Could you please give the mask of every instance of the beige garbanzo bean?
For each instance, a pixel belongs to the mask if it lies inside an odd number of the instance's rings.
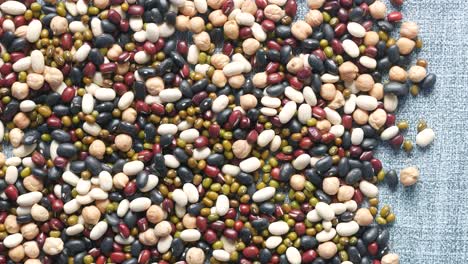
[[[419,172],[418,168],[414,167],[409,167],[402,169],[400,172],[400,182],[405,186],[409,186],[413,185],[418,181],[420,173]]]
[[[291,32],[295,38],[296,38],[299,40],[303,40],[307,38],[311,33],[312,35],[312,28],[309,24],[302,20],[300,20],[298,21],[293,23],[291,27]]]
[[[254,38],[249,38],[245,40],[244,40],[242,44],[242,48],[245,54],[250,55],[251,55],[255,54],[260,47],[261,45],[259,41]]]
[[[377,109],[369,115],[369,121],[368,119],[369,125],[370,125],[375,129],[380,129],[385,123],[386,122],[387,114],[384,109]]]
[[[400,33],[401,37],[405,37],[410,39],[414,39],[418,36],[419,30],[419,26],[414,22],[406,21],[408,22],[403,22],[400,29]]]
[[[206,51],[210,49],[211,44],[211,40],[209,34],[206,32],[204,31],[197,34],[194,34],[192,37],[194,44],[202,51]]]
[[[239,37],[239,26],[235,20],[230,20],[226,22],[223,27],[224,32],[227,38],[235,40],[236,39]]]
[[[398,66],[394,66],[390,68],[389,75],[389,79],[392,81],[400,82],[402,83],[406,82],[406,81],[408,77],[407,72],[402,68]]]
[[[408,74],[409,79],[414,83],[418,83],[420,82],[426,77],[427,73],[426,69],[423,67],[416,65],[414,65],[409,69]]]
[[[318,10],[309,10],[304,19],[310,26],[315,27],[316,27],[322,24],[323,22],[323,17],[322,13]]]
[[[362,74],[358,76],[355,82],[356,88],[360,90],[365,92],[370,91],[373,87],[375,83],[374,80],[370,74]]]
[[[350,82],[356,79],[357,76],[359,71],[358,67],[353,63],[349,61],[347,61],[345,62],[339,66],[339,71],[340,77],[343,81]]]
[[[298,57],[294,57],[287,63],[286,67],[288,71],[289,72],[294,74],[303,69],[304,67],[304,61],[302,58]]]
[[[240,159],[243,159],[247,157],[250,153],[252,149],[252,146],[246,141],[248,140],[238,140],[234,142],[232,146],[232,151],[235,156]]]
[[[221,11],[223,10],[215,10],[209,14],[208,17],[208,18],[212,25],[216,27],[220,27],[224,25],[225,24],[227,20],[227,16]]]
[[[416,43],[412,40],[408,38],[402,37],[396,41],[396,44],[398,47],[401,55],[407,55],[411,53],[415,47]]]
[[[183,15],[179,15],[176,17],[176,21],[175,26],[178,31],[185,32],[189,30],[189,28],[190,22],[189,24],[190,18],[187,16]]]
[[[325,2],[325,0],[308,0],[307,3],[309,8],[312,9],[318,9],[323,6],[323,5]]]
[[[378,0],[369,6],[369,11],[371,15],[374,19],[381,19],[385,18],[387,10],[386,4],[379,0]]]
[[[98,223],[100,219],[101,215],[101,213],[99,209],[95,206],[93,205],[89,205],[91,206],[87,206],[82,209],[82,216],[85,223],[94,225]]]

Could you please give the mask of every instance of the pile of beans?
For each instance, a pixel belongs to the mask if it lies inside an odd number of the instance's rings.
[[[437,76],[427,72],[427,62],[420,58],[413,66],[411,53],[423,46],[415,22],[402,22],[402,13],[390,10],[379,0],[307,0],[309,10],[303,19],[297,17],[297,0],[48,0],[41,4],[32,0],[0,0],[0,141],[12,148],[12,155],[0,154],[0,263],[98,263],[144,264],[149,263],[230,263],[397,264],[399,257],[389,251],[387,225],[396,220],[390,206],[379,206],[377,183],[383,182],[392,187],[398,186],[398,174],[393,170],[385,171],[373,152],[385,140],[396,148],[412,149],[412,142],[402,136],[409,123],[395,120],[398,98],[433,88]],[[414,184],[419,176],[418,168],[413,167],[403,170],[400,181],[406,186]],[[434,138],[433,131],[424,127],[416,140],[420,147],[428,146]],[[399,39],[389,34],[399,25]],[[401,5],[403,0],[393,0],[393,5]]]

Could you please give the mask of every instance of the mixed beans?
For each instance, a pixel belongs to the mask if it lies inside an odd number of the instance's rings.
[[[399,262],[399,256],[390,252],[387,226],[396,220],[389,205],[379,206],[377,183],[385,182],[394,189],[399,181],[406,186],[415,184],[420,174],[416,167],[405,168],[399,175],[394,170],[384,171],[382,163],[373,153],[382,141],[388,141],[391,146],[409,151],[413,149],[412,141],[403,137],[409,123],[396,120],[398,98],[434,88],[437,76],[427,72],[427,61],[420,59],[412,66],[411,55],[423,46],[415,22],[404,22],[400,11],[391,11],[379,0],[307,0],[309,10],[304,18],[297,18],[297,0],[46,0],[44,4],[33,0],[1,0],[0,5],[0,140],[12,148],[13,155],[0,154],[0,263],[118,263],[129,264],[162,263],[292,263],[394,264]],[[421,147],[430,145],[435,133],[422,122],[415,142]],[[399,24],[399,39],[391,34]],[[404,0],[393,0],[392,4],[399,7]]]

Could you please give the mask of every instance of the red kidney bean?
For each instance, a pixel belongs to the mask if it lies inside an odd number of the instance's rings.
[[[285,5],[285,12],[288,16],[293,17],[295,17],[297,13],[297,2],[294,0],[288,0]]]
[[[19,193],[16,187],[15,186],[10,184],[10,185],[7,186],[4,191],[5,194],[9,200],[16,201],[19,195]]]
[[[251,245],[243,249],[242,253],[244,256],[245,257],[249,259],[253,259],[257,258],[259,253],[259,249],[255,246]]]
[[[276,27],[275,23],[272,20],[266,19],[261,22],[262,29],[266,32],[272,32],[274,31]]]
[[[125,261],[126,259],[125,253],[123,252],[112,252],[110,255],[110,260],[113,262],[117,263],[121,263]]]
[[[182,55],[186,55],[188,52],[188,45],[186,41],[178,41],[177,46],[177,52],[181,54]]]
[[[143,46],[145,52],[149,54],[149,55],[153,55],[157,53],[156,45],[155,44],[148,41],[146,41]]]
[[[141,251],[138,258],[138,264],[145,264],[149,263],[150,257],[151,259],[151,254],[150,250],[146,249],[145,249]]]
[[[377,255],[379,248],[377,242],[374,242],[370,243],[367,247],[367,249],[370,254],[370,255],[375,256]]]
[[[334,29],[335,35],[335,37],[340,37],[344,34],[346,33],[347,29],[347,28],[346,24],[342,23],[340,23],[336,25]]]
[[[404,1],[402,0],[391,0],[391,2],[390,0],[391,4],[396,5],[394,6],[399,6],[403,5]]]
[[[240,39],[244,39],[251,38],[253,36],[252,33],[252,29],[249,27],[241,27],[239,31],[239,35]]]
[[[285,76],[281,73],[272,73],[267,76],[267,83],[270,84],[270,85],[279,83],[283,81],[284,77]]]
[[[196,138],[194,142],[194,146],[197,148],[202,148],[207,146],[209,142],[207,137],[203,136],[200,136]]]
[[[115,82],[112,87],[119,96],[120,96],[127,92],[128,91],[128,87],[124,83],[116,82]]]
[[[107,14],[107,19],[111,22],[115,24],[119,24],[122,18],[118,12],[114,9],[109,9],[108,13]]]
[[[84,66],[83,71],[84,76],[91,78],[93,77],[96,72],[96,66],[91,62],[89,62]]]
[[[216,232],[210,229],[209,229],[205,231],[203,235],[203,238],[207,243],[212,244],[218,240],[218,238]]]
[[[403,19],[402,13],[397,11],[394,11],[392,12],[387,15],[387,19],[390,23],[394,23],[399,22]]]
[[[398,134],[398,135],[391,139],[390,142],[389,142],[392,147],[396,149],[396,148],[400,148],[404,140],[404,136],[400,134]]]
[[[217,176],[220,172],[219,168],[209,165],[206,165],[205,169],[204,167],[204,172],[207,176],[212,177],[213,177]]]
[[[271,40],[268,40],[266,45],[268,49],[272,49],[275,50],[280,51],[281,47],[281,45],[275,41]]]
[[[255,2],[258,8],[262,9],[266,9],[265,8],[268,4],[267,0],[255,0]]]
[[[317,257],[318,255],[315,250],[311,249],[304,252],[303,251],[302,258],[302,262],[305,263],[310,263],[314,261]]]
[[[127,12],[129,15],[136,16],[142,16],[144,12],[144,7],[140,5],[138,5],[132,4],[134,5],[130,5]]]
[[[382,170],[382,164],[380,160],[375,158],[372,158],[370,161],[373,168],[375,172],[380,172],[378,171]]]
[[[100,68],[99,66],[101,72],[104,73],[112,73],[116,71],[117,67],[118,66],[114,63],[106,63],[101,65],[100,64]]]
[[[388,113],[387,116],[385,124],[386,127],[389,127],[394,125],[396,120],[396,116],[393,114]]]

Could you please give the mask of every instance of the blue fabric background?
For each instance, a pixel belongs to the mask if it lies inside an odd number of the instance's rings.
[[[405,136],[415,141],[417,122],[423,118],[436,133],[436,139],[433,145],[423,150],[416,148],[411,155],[391,150],[388,146],[381,147],[378,155],[383,161],[385,169],[393,168],[399,170],[405,167],[414,165],[420,168],[421,180],[415,187],[405,189],[400,186],[394,193],[384,186],[380,196],[381,204],[388,204],[392,206],[397,216],[397,221],[391,229],[392,238],[391,243],[393,251],[400,254],[402,264],[464,264],[468,263],[468,199],[466,193],[468,186],[468,176],[465,172],[468,168],[467,154],[468,128],[468,76],[467,72],[468,10],[468,0],[407,0],[401,10],[405,20],[416,21],[420,26],[420,35],[424,42],[424,46],[418,57],[426,59],[429,63],[429,71],[437,74],[438,79],[436,87],[431,91],[416,97],[411,96],[401,103],[397,114],[398,120],[407,119],[412,125]]]
[[[438,80],[434,90],[401,102],[398,112],[398,120],[407,119],[412,125],[405,136],[415,141],[417,121],[424,118],[436,133],[436,139],[433,145],[423,150],[416,148],[411,155],[394,151],[387,146],[381,147],[378,156],[383,160],[385,169],[393,168],[399,170],[405,167],[414,165],[419,167],[421,172],[421,181],[414,187],[404,189],[400,186],[397,191],[392,192],[385,187],[381,187],[381,204],[390,204],[397,216],[397,221],[391,229],[391,245],[394,252],[400,254],[401,264],[468,264],[468,199],[465,193],[468,188],[468,176],[464,174],[468,167],[468,143],[468,66],[467,62],[468,22],[468,0],[406,0],[402,10],[405,20],[412,20],[420,25],[424,47],[417,57],[429,60],[429,70],[437,74]],[[299,0],[301,15],[307,12],[306,0]]]

